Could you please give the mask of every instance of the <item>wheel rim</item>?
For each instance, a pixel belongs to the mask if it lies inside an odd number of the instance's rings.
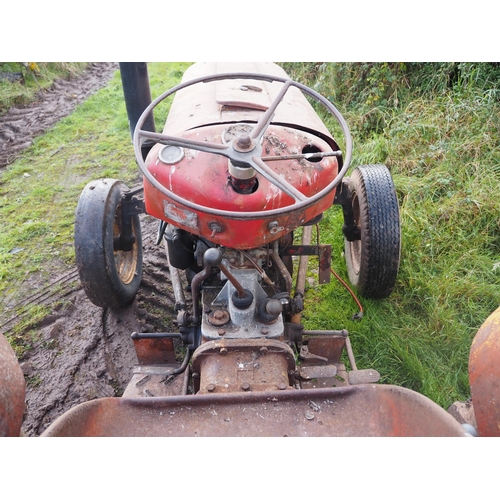
[[[117,272],[120,279],[126,285],[132,281],[136,273],[138,257],[137,230],[136,225],[134,220],[132,220],[132,227],[133,235],[135,240],[133,244],[132,250],[128,251],[118,250],[114,250],[114,260]],[[116,210],[113,227],[113,237],[115,238],[119,237],[122,231],[122,222],[121,205]]]

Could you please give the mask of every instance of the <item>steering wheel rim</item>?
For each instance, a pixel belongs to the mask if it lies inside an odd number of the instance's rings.
[[[306,86],[288,78],[256,73],[237,73],[231,72],[204,76],[178,84],[157,97],[143,112],[136,125],[133,137],[133,142],[136,159],[142,173],[149,182],[165,196],[180,205],[205,214],[223,217],[234,220],[256,220],[273,216],[278,216],[298,210],[305,210],[326,196],[338,186],[349,168],[352,155],[352,138],[346,122],[336,107],[320,94]],[[277,96],[255,125],[249,135],[252,142],[251,148],[243,152],[235,147],[236,138],[228,145],[202,142],[143,130],[143,126],[148,116],[159,103],[182,89],[198,84],[231,79],[249,79],[272,82],[281,82],[283,85]],[[336,120],[342,129],[346,148],[343,165],[341,169],[330,183],[315,195],[308,197],[299,191],[287,181],[281,178],[265,164],[261,156],[262,150],[260,140],[271,123],[275,111],[286,93],[291,87],[295,87],[322,104]],[[172,145],[225,156],[232,160],[249,166],[286,194],[293,198],[294,204],[271,210],[246,212],[235,212],[207,207],[178,196],[160,183],[147,169],[142,154],[142,143],[147,140],[152,140],[156,143]]]

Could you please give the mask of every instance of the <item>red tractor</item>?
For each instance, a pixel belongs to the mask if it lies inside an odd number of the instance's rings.
[[[279,66],[270,63],[238,64],[196,63],[187,70],[180,84],[161,95],[148,106],[137,123],[133,139],[137,162],[143,175],[143,186],[129,190],[120,180],[106,179],[90,182],[83,191],[77,209],[75,229],[76,261],[83,287],[92,302],[101,307],[125,307],[134,299],[142,277],[142,249],[139,213],[147,213],[159,220],[158,241],[165,244],[176,303],[178,332],[132,333],[138,360],[131,380],[122,397],[97,399],[75,407],[52,424],[43,435],[272,436],[468,435],[467,429],[444,410],[424,396],[406,389],[377,383],[380,375],[373,369],[357,370],[347,330],[306,330],[301,323],[308,256],[319,258],[319,283],[328,283],[331,272],[331,246],[312,242],[312,230],[333,203],[343,207],[345,254],[350,281],[363,297],[386,298],[394,288],[399,267],[401,234],[398,201],[390,172],[384,165],[357,166],[347,178],[353,144],[345,119],[329,101],[310,88],[291,80]],[[174,96],[163,131],[157,134],[146,125],[157,105]],[[339,124],[344,151],[317,114],[319,107]],[[175,346],[183,346],[184,360],[176,361]],[[299,243],[293,235],[301,227],[302,239]]]

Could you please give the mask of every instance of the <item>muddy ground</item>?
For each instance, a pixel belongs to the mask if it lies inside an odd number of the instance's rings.
[[[75,107],[108,82],[118,68],[118,63],[91,63],[86,69],[82,75],[71,77],[65,80],[60,79],[56,80],[51,88],[38,92],[36,101],[26,106],[13,107],[0,117],[0,168],[4,167],[10,163],[25,149],[31,145],[34,138],[42,134],[61,119],[71,113]]]
[[[21,367],[27,381],[26,414],[23,430],[26,435],[33,436],[41,434],[52,421],[67,410],[79,403],[100,397],[121,396],[132,374],[133,365],[138,362],[130,336],[132,332],[173,331],[174,299],[168,280],[168,269],[163,246],[156,244],[157,223],[152,217],[144,216],[142,220],[144,255],[143,278],[139,292],[130,307],[120,310],[101,309],[93,305],[87,298],[80,286],[76,276],[70,288],[53,297],[52,302],[57,304],[52,313],[38,325],[39,337],[32,348],[21,361]]]
[[[53,311],[37,325],[30,348],[20,361],[26,381],[26,413],[22,431],[27,436],[38,436],[60,415],[81,402],[100,397],[121,396],[130,378],[136,357],[130,334],[135,331],[173,331],[174,300],[168,278],[168,269],[163,246],[156,244],[157,221],[145,214],[141,219],[144,251],[143,278],[140,290],[129,308],[121,310],[100,309],[90,302],[81,288],[76,268],[60,268],[49,284],[31,276],[29,280],[30,295],[19,304],[12,304],[0,311],[0,333],[7,334],[23,317],[14,313],[17,305],[38,304],[49,305]],[[0,168],[10,163],[39,135],[72,111],[74,107],[107,83],[118,68],[117,63],[93,63],[84,74],[76,78],[57,81],[50,90],[40,92],[38,101],[26,107],[14,108],[0,118]]]

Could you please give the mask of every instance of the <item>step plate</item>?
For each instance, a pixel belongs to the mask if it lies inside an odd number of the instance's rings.
[[[300,366],[299,371],[300,377],[307,380],[323,378],[329,378],[337,376],[337,367],[334,365],[323,365],[321,366]]]
[[[370,369],[366,369],[362,370],[357,370],[348,372],[348,380],[350,385],[368,384],[373,383],[377,383],[380,379],[380,374],[376,370]]]

